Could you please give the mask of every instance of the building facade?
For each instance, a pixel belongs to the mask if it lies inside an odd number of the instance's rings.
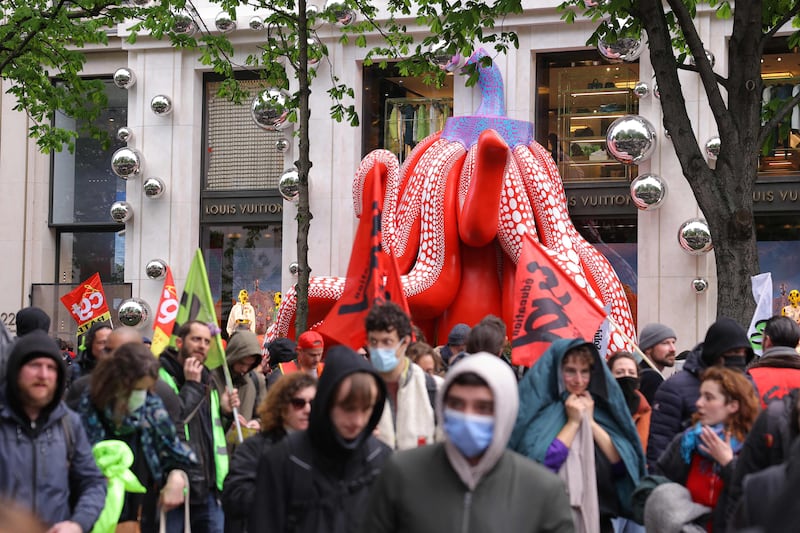
[[[107,48],[87,51],[86,75],[108,80],[109,109],[103,118],[112,135],[124,125],[133,133],[127,144],[142,154],[142,173],[126,181],[111,173],[111,154],[126,143],[119,141],[108,151],[84,139],[74,154],[44,155],[27,136],[29,117],[13,110],[14,102],[5,93],[0,104],[0,208],[7,219],[0,232],[6,263],[0,282],[0,319],[13,330],[15,311],[33,302],[54,315],[54,332],[67,337],[75,328],[57,298],[96,271],[111,290],[112,307],[131,296],[143,299],[155,311],[163,282],[147,278],[144,265],[159,257],[172,267],[177,287],[182,287],[195,249],[202,248],[223,325],[240,289],[248,289],[261,314],[258,330],[262,333],[272,318],[274,293],[287,290],[296,280],[290,265],[296,260],[296,205],[279,196],[278,179],[297,157],[297,142],[291,131],[265,132],[254,125],[247,105],[238,107],[214,95],[217,79],[198,62],[195,54],[144,38],[128,45],[122,26]],[[506,18],[505,27],[518,33],[519,48],[493,58],[503,74],[508,117],[533,122],[537,140],[547,147],[549,140],[563,176],[571,214],[578,229],[610,259],[630,293],[638,325],[662,321],[678,331],[680,349],[691,348],[716,316],[714,254],[688,255],[678,245],[677,230],[685,220],[701,216],[662,126],[661,105],[654,95],[638,99],[631,90],[638,80],[655,85],[646,50],[634,63],[609,63],[584,43],[595,28],[590,20],[564,24],[554,2],[532,2],[522,15]],[[361,158],[374,148],[385,148],[404,158],[424,133],[435,131],[448,116],[471,114],[480,105],[480,93],[457,74],[435,90],[414,79],[363,65],[364,49],[339,43],[337,28],[322,26],[316,31],[329,50],[329,61],[320,61],[312,88],[310,201],[313,217],[309,242],[311,275],[345,275],[357,220],[353,216],[352,179]],[[793,139],[775,140],[763,162],[764,175],[755,192],[762,271],[773,270],[777,307],[784,292],[800,286],[800,277],[784,264],[800,254],[795,242],[798,229],[794,214],[800,193]],[[654,156],[635,167],[623,166],[605,155],[605,129],[622,114],[640,114],[656,127],[657,144]],[[779,37],[765,60],[765,75],[776,94],[800,82],[800,61]],[[698,6],[697,28],[719,71],[725,73],[731,23]],[[699,77],[690,71],[680,73],[684,94],[700,142],[717,134]],[[356,128],[331,120],[325,83],[332,73],[355,90],[361,125]],[[645,172],[659,174],[668,185],[669,194],[659,210],[638,211],[629,197],[630,180]],[[240,57],[255,51],[263,34],[247,28],[252,12],[238,12],[239,27],[231,36]],[[114,201],[127,201],[134,215],[124,224],[114,223],[107,212]],[[134,72],[137,82],[127,90],[114,87],[110,77],[122,66]],[[143,192],[143,181],[154,176],[164,182],[164,195],[152,199]],[[172,101],[172,113],[159,115],[151,110],[151,99],[161,94]],[[199,10],[208,27],[214,28],[215,7]],[[255,94],[263,87],[243,73],[244,82]],[[698,294],[692,281],[706,279],[710,288]]]

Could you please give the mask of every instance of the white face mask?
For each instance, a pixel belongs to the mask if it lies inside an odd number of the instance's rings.
[[[138,389],[132,391],[128,399],[128,410],[130,414],[134,412],[143,406],[146,400],[147,393],[147,389]]]

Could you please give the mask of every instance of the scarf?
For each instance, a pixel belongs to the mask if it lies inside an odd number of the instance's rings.
[[[706,458],[714,460],[709,454],[701,450],[699,446],[702,442],[700,436],[702,432],[703,426],[699,421],[698,423],[686,430],[681,440],[681,456],[686,464],[691,464],[692,453],[697,453]],[[709,426],[724,442],[727,437],[724,424],[720,423],[713,426]],[[730,444],[735,456],[743,445],[733,436],[731,436]]]

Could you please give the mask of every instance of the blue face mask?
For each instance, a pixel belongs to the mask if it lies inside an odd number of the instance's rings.
[[[444,423],[443,428],[451,443],[467,458],[473,458],[481,454],[488,448],[492,440],[494,428],[494,416],[467,414],[451,409],[444,409]]]
[[[376,370],[381,373],[387,373],[392,371],[398,366],[399,362],[397,355],[397,349],[400,345],[398,347],[390,348],[384,348],[378,347],[369,349],[371,363]]]

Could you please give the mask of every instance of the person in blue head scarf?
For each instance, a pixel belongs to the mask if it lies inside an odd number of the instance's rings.
[[[645,461],[638,435],[627,407],[623,393],[593,344],[580,339],[562,339],[555,341],[523,378],[519,385],[520,407],[508,447],[556,471],[567,484],[577,532],[613,532],[611,519],[618,516],[630,517],[630,496],[645,471]]]

